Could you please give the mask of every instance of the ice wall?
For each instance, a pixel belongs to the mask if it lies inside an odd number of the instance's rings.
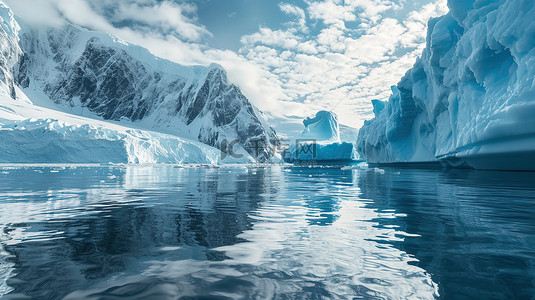
[[[430,20],[426,47],[421,56],[396,86],[392,87],[393,92],[387,103],[374,101],[375,118],[366,122],[360,131],[357,143],[359,153],[370,163],[391,163],[439,161],[447,166],[489,169],[535,170],[535,128],[535,1],[525,0],[448,0],[450,14]]]

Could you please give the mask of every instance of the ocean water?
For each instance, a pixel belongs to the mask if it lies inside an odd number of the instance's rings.
[[[391,299],[531,299],[535,294],[535,173],[498,172],[463,170],[422,170],[356,167],[228,166],[221,167],[149,166],[4,166],[0,167],[0,295],[7,299]]]

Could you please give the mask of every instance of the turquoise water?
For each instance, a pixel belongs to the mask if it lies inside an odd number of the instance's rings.
[[[9,166],[0,166],[0,294],[6,298],[67,299],[371,299],[460,299],[469,298],[492,299],[532,298],[535,293],[535,173],[523,173],[453,170],[368,169],[360,166],[323,168],[312,167],[268,166],[187,167],[179,166]]]

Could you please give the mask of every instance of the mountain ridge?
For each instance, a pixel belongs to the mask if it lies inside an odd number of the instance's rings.
[[[226,143],[236,141],[237,148],[242,149],[259,161],[267,161],[275,155],[274,149],[279,142],[274,130],[269,126],[257,108],[253,106],[236,85],[229,82],[224,68],[214,63],[209,66],[183,66],[155,56],[142,47],[130,44],[108,34],[89,30],[66,22],[63,26],[43,29],[32,28],[16,19],[6,5],[1,6],[5,11],[1,17],[11,16],[8,22],[19,27],[8,35],[4,29],[10,45],[4,45],[4,49],[15,49],[7,61],[13,66],[2,66],[4,87],[9,91],[11,98],[16,98],[14,86],[19,86],[24,93],[31,95],[41,95],[43,99],[29,99],[35,102],[76,114],[89,113],[100,119],[120,122],[124,125],[130,122],[136,127],[194,139],[213,147],[227,151]]]

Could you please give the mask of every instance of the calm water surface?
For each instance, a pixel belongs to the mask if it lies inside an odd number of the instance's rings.
[[[460,170],[420,170],[335,167],[331,168],[234,166],[216,168],[167,166],[14,166],[0,166],[0,298],[57,299],[312,299],[533,299],[535,292],[535,173],[518,173]]]

